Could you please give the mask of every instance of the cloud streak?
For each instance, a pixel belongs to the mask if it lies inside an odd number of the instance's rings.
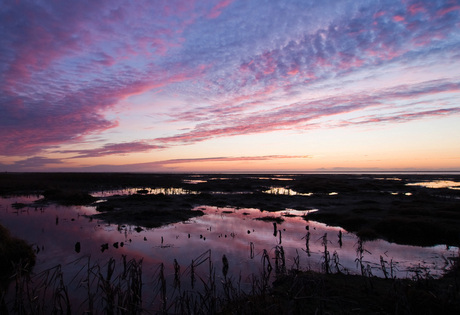
[[[315,120],[330,116],[344,114],[369,108],[376,108],[407,99],[417,99],[429,95],[434,95],[444,93],[460,93],[460,82],[453,82],[433,81],[411,86],[402,85],[375,93],[369,93],[361,92],[357,94],[328,97],[322,99],[302,101],[282,106],[270,111],[261,111],[248,115],[242,119],[237,113],[230,118],[230,112],[226,113],[226,126],[219,122],[220,116],[216,115],[212,121],[200,124],[194,130],[169,137],[154,139],[158,143],[168,145],[184,143],[189,144],[219,137],[254,134],[282,130],[303,129]],[[460,107],[455,108],[429,110],[422,113],[415,112],[401,112],[399,122],[412,120],[423,117],[436,117],[440,114],[447,114],[454,115],[459,113]],[[372,123],[395,122],[397,119],[387,119],[383,113],[382,117],[376,116],[365,123]],[[199,116],[204,114],[199,112]]]
[[[310,158],[309,156],[287,155],[267,155],[263,156],[251,156],[229,157],[218,157],[198,158],[178,159],[174,159],[155,162],[161,165],[168,165],[189,163],[193,162],[194,163],[199,162],[197,163],[218,162],[233,162],[256,161],[265,161],[270,160],[289,159]]]
[[[345,128],[362,125],[402,123],[418,120],[425,121],[459,115],[460,89],[460,6],[454,1],[403,0],[374,1],[368,0],[346,1],[326,0],[319,2],[295,0],[266,1],[262,0],[183,0],[155,1],[141,0],[131,3],[119,0],[83,1],[18,1],[6,0],[0,8],[0,155],[14,157],[19,162],[35,156],[37,165],[54,154],[62,155],[72,161],[109,156],[128,156],[133,153],[177,152],[182,145],[204,144],[207,140],[270,133],[277,136],[282,131],[306,132],[332,126]]]
[[[3,137],[0,141],[0,152],[5,155],[28,155],[42,152],[43,150],[69,141],[82,140],[85,136],[101,132],[118,126],[118,122],[104,118],[104,112],[127,97],[189,79],[200,74],[200,69],[185,69],[178,63],[168,63],[167,68],[163,65],[139,58],[127,59],[126,53],[138,56],[139,54],[133,47],[143,46],[142,41],[149,43],[142,52],[148,56],[159,50],[163,52],[167,50],[166,46],[175,47],[174,43],[166,43],[169,34],[163,27],[152,25],[155,41],[151,42],[143,36],[136,34],[132,36],[126,33],[120,33],[121,37],[130,36],[130,40],[126,42],[111,41],[117,32],[116,22],[128,23],[136,17],[131,12],[117,10],[112,1],[88,2],[55,3],[49,7],[27,1],[22,1],[18,3],[10,2],[0,10],[0,20],[4,21],[5,36],[0,39],[1,52],[0,67],[0,81],[4,83],[0,87],[0,126]],[[148,3],[139,4],[135,9],[140,9]],[[161,11],[167,11],[168,7],[163,7]],[[160,42],[163,47],[157,47]],[[105,46],[114,48],[108,50]],[[171,12],[172,17],[177,15]]]
[[[45,166],[52,171],[90,171],[99,172],[103,171],[118,172],[137,171],[148,172],[169,171],[177,167],[191,163],[198,163],[205,164],[211,162],[227,163],[242,162],[248,162],[271,161],[297,159],[305,159],[312,158],[309,156],[287,155],[267,155],[263,156],[223,156],[217,157],[197,158],[175,159],[163,160],[152,162],[117,165],[96,165],[76,168],[72,167],[64,166],[66,160],[57,159],[53,159],[37,156],[17,161],[10,165],[0,163],[0,167],[8,167],[12,171],[20,172],[23,171],[41,171]],[[49,166],[54,164],[63,165],[61,166]]]
[[[28,171],[41,171],[52,165],[61,165],[65,163],[60,159],[48,158],[40,156],[35,156],[33,157],[16,161],[10,165],[6,164],[0,163],[0,167],[7,169],[11,171],[19,172]]]
[[[112,155],[125,155],[133,153],[143,152],[147,152],[156,149],[161,149],[165,147],[149,144],[143,141],[135,141],[137,142],[123,143],[112,143],[106,144],[100,148],[92,149],[72,150],[56,151],[56,153],[77,154],[72,158],[79,158],[98,157]]]
[[[337,122],[334,126],[337,127],[345,127],[353,125],[358,125],[360,126],[368,124],[373,124],[402,123],[425,118],[430,118],[443,116],[456,115],[460,114],[460,108],[444,108],[440,109],[434,110],[415,112],[409,113],[396,113],[392,115],[372,116],[365,116],[357,118],[353,120]]]

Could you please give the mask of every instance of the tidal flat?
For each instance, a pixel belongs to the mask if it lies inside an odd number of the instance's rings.
[[[404,297],[387,295],[398,279],[402,295],[408,293],[401,287],[427,285],[414,293],[414,300],[432,292],[436,297],[433,304],[446,310],[457,310],[459,306],[458,276],[452,276],[451,270],[456,268],[460,238],[460,175],[452,174],[335,174],[209,174],[5,173],[0,175],[0,193],[2,197],[0,223],[10,230],[11,234],[31,244],[36,254],[36,263],[32,275],[36,277],[58,266],[67,280],[68,302],[76,312],[103,309],[107,310],[107,299],[88,301],[89,287],[84,290],[74,282],[98,268],[106,273],[112,264],[125,272],[128,265],[139,271],[139,262],[143,261],[143,291],[133,310],[170,313],[188,305],[183,312],[204,313],[211,306],[215,312],[236,313],[255,311],[248,303],[261,306],[271,296],[278,300],[276,310],[286,313],[300,311],[307,299],[310,312],[338,310],[321,302],[331,298],[347,305],[351,310],[359,308],[366,312],[394,313],[394,307],[416,307]],[[213,299],[200,300],[199,295],[221,296],[211,304],[205,304]],[[357,296],[349,297],[350,285],[354,285]],[[304,292],[308,288],[318,294],[320,286],[324,296]],[[11,309],[15,303],[9,301],[3,309]],[[447,301],[440,295],[452,290]],[[197,276],[198,284],[194,287],[192,274]],[[92,281],[111,281],[104,276]],[[210,293],[210,283],[217,287],[221,287]],[[378,304],[370,297],[377,294]],[[187,304],[184,293],[189,292]],[[182,289],[177,283],[182,278]]]
[[[93,216],[114,223],[127,223],[148,226],[160,226],[174,221],[171,216],[177,215],[177,222],[199,213],[190,214],[190,210],[199,205],[205,205],[221,207],[254,208],[266,211],[282,211],[286,209],[307,210],[316,209],[320,211],[308,214],[308,220],[313,220],[341,227],[367,240],[382,239],[401,244],[428,246],[442,244],[458,246],[460,239],[459,225],[460,221],[460,175],[367,174],[361,175],[312,175],[250,175],[213,174],[199,175],[166,174],[71,173],[6,173],[0,175],[0,194],[4,196],[20,194],[37,194],[45,197],[35,202],[55,202],[65,205],[90,205],[97,200],[100,213]],[[108,198],[100,199],[105,194]]]

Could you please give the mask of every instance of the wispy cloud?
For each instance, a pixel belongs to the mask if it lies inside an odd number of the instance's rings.
[[[378,116],[376,115],[359,117],[352,120],[343,121],[339,121],[334,124],[335,127],[344,127],[352,125],[378,124],[397,123],[402,123],[425,118],[430,118],[443,116],[456,115],[460,115],[460,108],[442,108],[442,109],[423,111],[407,113],[401,112],[390,115],[387,114]]]
[[[80,140],[85,136],[116,127],[118,122],[105,119],[102,112],[111,107],[121,100],[134,95],[170,84],[191,78],[192,76],[199,75],[199,71],[192,73],[179,73],[171,75],[163,71],[158,71],[159,77],[153,78],[138,77],[133,73],[125,72],[123,76],[108,82],[95,82],[90,86],[74,91],[70,90],[64,95],[53,96],[47,95],[10,95],[6,93],[0,96],[0,103],[2,107],[2,115],[0,119],[0,128],[3,136],[0,140],[0,151],[6,155],[29,155],[68,141]]]
[[[453,0],[319,1],[172,0],[156,2],[141,0],[130,3],[120,0],[45,2],[23,1],[3,1],[0,12],[0,156],[16,156],[19,162],[27,157],[57,152],[79,158],[125,155],[138,152],[149,152],[225,137],[290,130],[301,131],[321,125],[345,127],[360,124],[391,124],[458,114],[459,91],[460,35],[460,5]],[[87,142],[92,135],[106,139],[97,146]],[[84,149],[64,150],[67,145],[81,143]],[[398,74],[388,79],[388,72],[398,68]],[[120,144],[113,134],[125,133]],[[124,129],[143,119],[145,124]],[[410,105],[427,99],[431,100],[423,105]],[[144,118],[152,117],[153,129]],[[450,98],[447,104],[438,101],[442,98]],[[432,68],[439,72],[431,77]],[[369,114],[374,109],[382,112]],[[129,111],[123,112],[125,104]]]
[[[452,6],[448,3],[435,3],[427,1],[407,2],[391,1],[387,5],[364,1],[357,1],[348,11],[336,2],[326,3],[331,6],[329,11],[319,12],[323,8],[319,6],[311,9],[310,14],[326,17],[330,11],[341,12],[334,17],[325,18],[323,23],[298,25],[304,28],[304,33],[287,23],[301,23],[302,13],[289,11],[289,18],[272,19],[269,13],[265,19],[258,15],[256,20],[247,18],[249,7],[242,7],[239,16],[216,25],[216,31],[208,35],[207,39],[210,50],[198,50],[202,45],[185,46],[184,50],[197,60],[204,58],[222,66],[220,70],[209,73],[213,91],[222,94],[246,93],[255,87],[276,85],[278,86],[303,85],[356,71],[382,66],[388,63],[409,61],[422,56],[427,56],[440,49],[452,50],[459,47],[455,34],[457,34],[458,12],[453,9],[446,16],[438,13]],[[247,38],[254,33],[240,34],[239,41],[235,42],[232,34],[223,30],[235,28],[234,23],[239,23],[241,28],[255,28],[262,39],[266,34],[260,30],[261,26],[271,30],[272,41],[256,47],[249,41],[261,39]],[[284,9],[278,8],[281,17],[286,13]],[[415,4],[419,10],[410,10]],[[312,21],[316,21],[314,16],[308,16]],[[239,47],[228,46],[238,43]],[[403,20],[394,17],[403,16]],[[277,34],[284,31],[284,36]]]
[[[169,171],[173,170],[178,166],[185,165],[191,163],[200,163],[219,162],[223,164],[238,162],[265,161],[270,161],[296,159],[307,159],[312,157],[306,155],[302,156],[294,155],[265,155],[263,156],[228,156],[200,158],[173,159],[142,163],[132,163],[120,165],[98,165],[73,167],[65,166],[65,160],[44,158],[39,156],[34,157],[17,161],[11,165],[4,164],[0,163],[0,168],[18,172],[25,171],[39,171],[45,168],[52,171],[94,171],[99,172],[104,171],[117,172],[136,171],[148,172]],[[56,166],[56,164],[61,165],[63,166]]]
[[[126,143],[111,144],[113,143],[106,144],[100,148],[93,149],[71,150],[56,151],[56,153],[77,154],[72,158],[79,158],[98,157],[110,155],[126,155],[132,153],[145,152],[150,151],[154,149],[160,149],[165,148],[159,145],[154,145],[147,143],[143,141],[138,141],[134,142]]]
[[[233,2],[233,0],[221,0],[220,2],[213,7],[207,16],[208,18],[213,19],[217,18],[222,12],[222,10]]]
[[[5,32],[0,39],[0,79],[2,83],[0,87],[0,127],[3,135],[0,141],[0,152],[5,155],[28,155],[41,152],[45,149],[70,141],[80,140],[85,136],[116,127],[118,123],[104,117],[103,112],[127,97],[196,77],[201,69],[186,69],[179,63],[168,62],[167,67],[145,59],[179,44],[159,21],[146,23],[140,33],[118,32],[124,23],[140,26],[147,17],[146,12],[140,13],[148,3],[138,3],[132,7],[128,6],[123,11],[111,1],[58,3],[48,6],[33,2],[6,3],[0,12],[0,19]],[[155,7],[157,16],[168,10],[173,24],[177,15],[187,15],[187,10],[182,12],[172,11],[167,7]],[[178,0],[176,5],[189,6],[190,2],[180,4]],[[186,24],[176,25],[176,32]]]
[[[56,168],[56,165],[62,165],[64,162],[60,159],[48,158],[40,156],[35,156],[30,158],[19,160],[11,164],[6,164],[0,163],[0,168],[4,169],[4,170],[20,172],[25,171],[43,171],[52,165]]]
[[[311,157],[306,155],[303,156],[293,155],[266,155],[264,156],[250,156],[228,157],[216,157],[198,158],[178,159],[174,159],[155,162],[156,164],[165,165],[181,164],[193,162],[197,162],[201,163],[208,162],[228,162],[251,161],[273,160],[286,159],[310,158]]]
[[[279,130],[307,130],[322,127],[344,127],[353,125],[401,123],[418,119],[460,114],[460,107],[440,107],[427,110],[422,110],[411,107],[389,114],[386,111],[372,116],[363,116],[344,121],[337,117],[335,123],[317,123],[319,119],[353,112],[370,108],[384,108],[399,101],[407,99],[416,100],[422,97],[447,93],[455,93],[460,91],[460,83],[454,83],[437,80],[409,86],[402,85],[372,93],[360,92],[356,94],[328,97],[312,100],[307,100],[281,106],[269,111],[263,110],[254,112],[241,117],[238,112],[226,111],[223,119],[219,118],[221,113],[197,113],[198,117],[207,114],[208,122],[202,123],[192,130],[167,137],[163,137],[130,142],[116,143],[108,143],[98,148],[77,150],[63,150],[53,151],[57,153],[74,154],[73,158],[79,158],[98,157],[112,155],[124,155],[134,153],[165,149],[169,147],[184,144],[191,144],[215,138],[273,132]],[[189,112],[186,117],[191,120],[195,119],[193,113]]]
[[[172,145],[176,143],[185,143],[189,144],[206,140],[211,138],[269,132],[278,130],[305,129],[305,126],[311,126],[310,123],[318,119],[334,115],[344,114],[373,107],[377,108],[406,99],[416,99],[428,95],[435,95],[441,93],[460,92],[460,82],[431,81],[415,85],[402,85],[372,93],[361,92],[357,94],[345,95],[312,100],[301,101],[279,107],[269,111],[263,110],[248,114],[242,118],[238,114],[232,115],[228,112],[222,122],[219,115],[215,115],[212,120],[209,120],[200,124],[194,130],[172,136],[154,139],[157,142],[166,145]],[[447,109],[436,109],[424,111],[422,116],[417,110],[410,108],[400,114],[400,123],[406,117],[404,121],[412,120],[423,117],[435,117],[441,113],[458,114],[460,107]],[[379,123],[386,122],[391,122],[395,120],[385,118],[385,112],[380,116],[376,116],[367,123],[374,121]],[[199,118],[204,114],[200,111]]]

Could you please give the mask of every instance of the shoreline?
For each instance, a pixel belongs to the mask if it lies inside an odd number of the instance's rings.
[[[396,176],[383,176],[332,175],[259,176],[255,175],[173,175],[105,174],[35,174],[23,177],[18,174],[7,179],[0,175],[0,192],[38,194],[45,197],[35,205],[45,207],[49,204],[83,204],[99,206],[100,214],[92,215],[114,223],[131,223],[147,226],[153,215],[155,223],[168,224],[173,213],[190,215],[195,205],[213,205],[218,207],[253,208],[271,211],[279,211],[288,208],[299,210],[319,209],[304,216],[306,226],[310,219],[332,225],[338,225],[351,232],[355,229],[364,238],[371,236],[384,239],[401,235],[397,242],[410,243],[422,242],[422,246],[451,237],[450,242],[452,246],[458,246],[457,231],[460,221],[458,214],[460,199],[458,190],[405,185],[422,180],[460,180],[460,176]],[[458,257],[452,262],[452,270],[436,280],[428,272],[409,279],[379,278],[371,274],[354,275],[334,268],[334,261],[325,254],[325,260],[332,269],[321,272],[288,268],[269,281],[260,276],[252,283],[256,289],[251,292],[239,291],[237,280],[231,276],[218,278],[216,282],[209,277],[210,283],[204,284],[208,288],[219,287],[219,295],[214,291],[187,291],[187,297],[192,299],[200,294],[214,296],[198,306],[208,308],[223,313],[280,313],[351,312],[389,314],[407,309],[414,313],[432,312],[457,313],[460,307],[458,288]],[[153,193],[167,187],[180,188],[200,192],[196,194]],[[90,192],[112,190],[111,196],[93,197]],[[167,307],[180,302],[179,298],[171,301],[164,300],[157,308]],[[140,301],[130,306],[139,311],[149,306]],[[120,296],[129,296],[129,292],[122,291],[125,282],[118,283],[112,282],[112,286],[120,285]],[[170,288],[174,283],[159,281],[163,288]],[[140,265],[134,265],[137,276],[141,274]],[[33,305],[33,301],[23,300],[21,305]],[[216,262],[216,274],[221,275],[220,265]],[[43,307],[51,307],[47,303],[53,299],[43,300]],[[279,187],[271,191],[279,193],[266,193],[270,187]],[[108,260],[120,266],[124,261]],[[183,278],[188,280],[187,270],[183,270]],[[128,192],[123,195],[116,189],[124,189]],[[5,308],[12,304],[11,300],[6,300]],[[286,266],[282,259],[277,266]],[[450,230],[454,231],[452,235],[444,234]],[[175,220],[186,220],[178,215]],[[276,271],[275,260],[270,259],[273,265]],[[94,203],[104,198],[108,201]],[[186,310],[187,305],[178,304]],[[100,268],[108,265],[101,262]],[[381,268],[390,268],[388,263]],[[230,261],[230,267],[234,267],[234,262]],[[65,275],[66,279],[75,275]]]
[[[400,244],[423,246],[431,246],[441,244],[458,247],[460,243],[460,210],[460,189],[430,188],[406,184],[423,181],[444,180],[460,182],[460,175],[409,175],[387,174],[384,178],[380,175],[346,175],[342,174],[326,175],[308,175],[211,174],[150,174],[116,173],[4,173],[0,175],[0,195],[17,194],[40,194],[45,196],[42,202],[54,202],[66,205],[75,204],[97,205],[100,212],[94,216],[113,223],[128,223],[148,227],[157,227],[163,224],[180,221],[199,214],[191,211],[195,206],[204,205],[224,207],[253,208],[269,211],[281,211],[287,208],[298,210],[318,209],[318,211],[307,215],[304,220],[314,220],[330,225],[339,226],[350,232],[354,232],[365,240],[382,239]],[[91,197],[90,192],[121,189],[137,188],[142,192],[130,195],[108,197],[106,202],[94,204],[99,198]],[[150,189],[171,187],[193,191],[198,193],[172,195],[144,193]],[[288,193],[266,193],[269,189],[276,187],[289,187]],[[154,216],[157,223],[147,219]]]

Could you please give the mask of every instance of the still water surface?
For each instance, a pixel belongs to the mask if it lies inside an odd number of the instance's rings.
[[[37,256],[36,272],[52,267],[57,264],[66,265],[86,255],[91,256],[92,261],[106,261],[111,257],[118,259],[123,254],[130,258],[144,258],[144,274],[148,276],[161,263],[171,266],[175,258],[180,264],[185,266],[202,253],[211,249],[215,267],[220,269],[222,255],[226,255],[229,261],[231,274],[246,276],[260,271],[262,254],[264,249],[273,257],[276,246],[284,246],[287,267],[293,266],[295,257],[299,257],[300,268],[320,271],[324,248],[321,238],[327,233],[328,249],[332,256],[335,250],[339,257],[341,266],[351,273],[361,273],[356,264],[357,236],[338,227],[332,227],[313,221],[306,221],[299,215],[306,215],[308,211],[290,210],[274,213],[263,212],[257,209],[220,208],[208,206],[202,206],[195,208],[206,212],[204,216],[194,218],[188,221],[153,229],[138,229],[134,226],[110,224],[86,217],[97,212],[94,207],[78,206],[70,207],[51,205],[42,208],[27,206],[21,209],[16,209],[11,205],[16,202],[30,204],[38,197],[22,197],[0,198],[0,222],[16,236],[26,240],[36,248]],[[388,263],[392,262],[398,277],[410,277],[414,275],[413,269],[419,267],[425,268],[432,275],[440,275],[450,264],[450,258],[456,256],[459,249],[442,245],[424,248],[413,246],[399,245],[378,240],[364,243],[364,261],[371,266],[373,275],[384,276],[380,267],[380,255]],[[285,222],[276,224],[276,230],[273,222],[254,220],[266,216],[282,216]],[[79,254],[75,250],[75,243],[80,241],[81,247]],[[109,243],[108,249],[101,252],[101,244]],[[339,244],[339,235],[342,231],[342,245]],[[307,245],[307,233],[309,233],[309,241]],[[118,248],[114,247],[114,243],[118,243]]]
[[[45,207],[30,205],[41,196],[0,198],[0,223],[8,228],[14,236],[24,239],[33,245],[37,253],[37,260],[34,270],[34,275],[59,265],[62,269],[67,286],[72,298],[71,303],[85,309],[85,292],[81,286],[87,266],[96,264],[104,268],[111,257],[118,261],[118,273],[121,269],[122,254],[129,259],[142,259],[143,293],[147,306],[153,309],[159,305],[152,288],[158,285],[158,268],[163,262],[168,285],[171,291],[174,275],[174,260],[180,265],[183,279],[190,278],[190,263],[204,253],[210,258],[218,281],[222,282],[222,256],[226,256],[229,263],[228,277],[240,280],[242,289],[250,292],[252,275],[260,276],[263,269],[262,258],[265,249],[275,269],[275,251],[282,246],[285,253],[286,268],[295,267],[296,261],[301,269],[320,271],[324,255],[323,237],[327,233],[327,248],[332,258],[334,251],[338,254],[341,271],[360,275],[360,270],[356,262],[358,237],[338,227],[331,227],[321,223],[303,220],[302,216],[318,209],[294,210],[287,209],[276,213],[244,208],[221,208],[203,205],[195,208],[203,211],[205,215],[183,222],[152,229],[146,229],[134,226],[111,224],[87,217],[96,212],[95,207],[49,205]],[[393,244],[380,240],[364,243],[364,264],[369,266],[373,275],[382,277],[381,258],[385,261],[388,273],[391,265],[395,277],[414,277],[417,270],[422,275],[438,276],[451,265],[451,258],[458,255],[458,249],[442,245],[425,248]],[[196,270],[198,277],[206,278],[209,273],[205,263]],[[275,224],[270,221],[255,220],[266,216],[283,218],[284,222]],[[15,203],[30,204],[17,210]],[[112,195],[106,192],[96,194],[102,198]],[[182,191],[167,191],[172,194],[187,193]],[[131,190],[111,193],[135,193]],[[76,251],[76,242],[80,242],[80,251]],[[191,281],[182,284],[190,289]],[[102,245],[107,245],[107,249],[102,251]],[[342,235],[340,244],[338,234]],[[157,193],[168,192],[162,190]]]

